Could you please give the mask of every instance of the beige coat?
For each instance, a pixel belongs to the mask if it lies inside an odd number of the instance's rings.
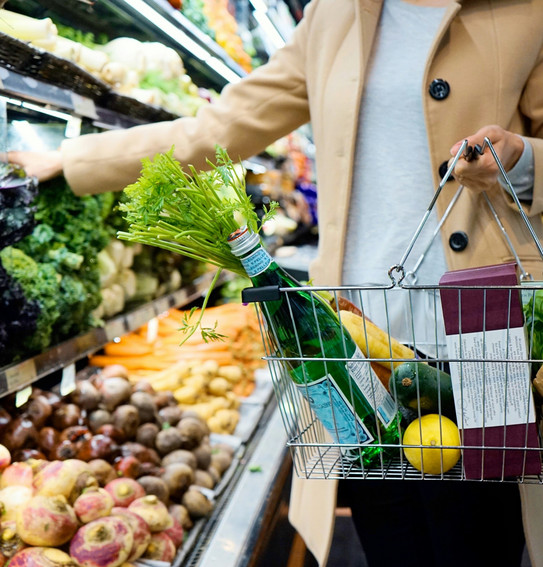
[[[77,194],[120,189],[138,176],[141,158],[175,147],[180,163],[204,167],[204,158],[213,156],[215,143],[227,148],[232,158],[247,158],[304,123],[311,121],[315,140],[319,207],[319,255],[310,270],[316,284],[335,285],[340,283],[359,106],[367,63],[383,0],[313,0],[289,44],[243,82],[225,88],[218,104],[202,109],[198,116],[66,141],[62,147],[66,178]],[[533,203],[527,211],[540,238],[543,234],[540,214],[543,210],[543,98],[543,2],[539,0],[452,0],[431,50],[421,85],[434,179],[437,187],[439,165],[449,158],[450,145],[486,125],[495,124],[527,136],[535,151],[535,182]],[[513,258],[498,228],[480,198],[465,190],[441,230],[450,269],[504,262]],[[332,531],[335,503],[334,481],[294,481],[290,518],[322,565],[326,562]],[[541,279],[542,263],[528,233],[502,191],[496,188],[491,199],[527,270]],[[543,489],[537,486],[521,490],[524,497],[525,523],[534,567],[543,566],[543,519]],[[451,88],[449,97],[435,101],[428,93],[428,85],[436,78],[446,79]],[[447,244],[450,233],[464,230],[470,242],[463,252],[453,252]],[[436,205],[442,213],[456,188],[455,182],[447,184]]]

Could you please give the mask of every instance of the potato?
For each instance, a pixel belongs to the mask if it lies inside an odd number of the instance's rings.
[[[231,386],[227,379],[222,377],[216,377],[211,380],[207,387],[210,394],[217,396],[225,396],[227,392],[231,389]]]
[[[218,372],[218,376],[222,377],[233,383],[239,382],[243,376],[243,371],[241,367],[237,365],[224,365],[219,368]]]
[[[195,477],[194,471],[191,467],[184,463],[173,463],[163,468],[165,469],[161,477],[168,487],[170,493],[170,497],[176,499],[181,497],[186,491],[190,485],[194,483]]]
[[[171,464],[178,463],[182,463],[186,464],[195,470],[198,465],[198,461],[197,457],[193,452],[183,449],[178,449],[168,454],[163,458],[161,464],[163,468]]]
[[[209,429],[203,420],[193,417],[183,417],[179,422],[176,427],[181,437],[181,448],[188,449],[193,449],[200,445],[205,436],[209,433]]]
[[[181,433],[176,427],[169,427],[158,432],[155,441],[155,446],[160,455],[163,456],[168,454],[178,449],[182,448],[183,442],[183,438]]]
[[[209,472],[199,469],[194,472],[194,484],[201,487],[209,489],[213,489],[215,485],[215,481]]]
[[[173,394],[177,402],[181,404],[195,404],[198,400],[200,393],[200,389],[192,385],[186,385],[188,386],[183,386],[175,390]]]
[[[170,495],[168,486],[164,480],[155,476],[149,475],[144,476],[140,477],[136,480],[144,489],[147,495],[156,495],[158,499],[162,501],[166,505],[169,503]]]
[[[197,519],[208,516],[211,512],[213,508],[213,503],[197,488],[189,488],[184,494],[182,498],[182,505],[185,506],[192,518]]]

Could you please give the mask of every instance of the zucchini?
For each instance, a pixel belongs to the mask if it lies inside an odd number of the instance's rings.
[[[451,378],[449,374],[421,361],[406,361],[394,370],[389,383],[389,389],[399,405],[413,410],[422,415],[432,413],[440,413],[456,422],[456,415]]]

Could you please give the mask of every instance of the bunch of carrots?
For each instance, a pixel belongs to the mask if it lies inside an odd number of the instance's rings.
[[[264,365],[262,358],[264,354],[256,312],[253,305],[244,305],[237,303],[226,303],[221,305],[206,308],[200,326],[212,329],[219,339],[205,341],[199,332],[194,333],[180,346],[183,339],[182,329],[201,315],[198,311],[194,312],[178,309],[171,309],[134,331],[116,339],[105,345],[102,353],[97,353],[90,357],[90,364],[99,367],[115,364],[122,364],[129,372],[132,380],[145,379],[153,384],[153,377],[182,362],[191,363],[213,361],[219,366],[240,366],[245,379],[237,381],[234,392],[241,396],[249,395],[254,387],[253,371]]]

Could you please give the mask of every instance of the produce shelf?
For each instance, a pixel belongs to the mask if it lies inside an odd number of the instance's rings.
[[[58,370],[64,369],[80,359],[98,350],[108,342],[122,335],[137,329],[153,318],[171,308],[186,305],[203,296],[209,288],[215,272],[208,272],[191,284],[169,294],[119,315],[107,321],[103,327],[93,329],[88,332],[63,342],[33,357],[12,365],[0,369],[0,397],[16,392],[32,384],[38,380]],[[219,280],[218,285],[225,282],[230,276],[223,273]]]
[[[98,34],[103,33],[112,38],[123,36],[133,37],[142,41],[159,41],[183,53],[186,66],[191,76],[198,77],[196,83],[203,87],[220,89],[229,82],[225,75],[233,79],[245,76],[246,72],[227,54],[225,50],[198,28],[165,0],[104,0],[100,3],[66,2],[62,0],[10,0],[10,9],[38,18],[54,16],[63,23]]]

